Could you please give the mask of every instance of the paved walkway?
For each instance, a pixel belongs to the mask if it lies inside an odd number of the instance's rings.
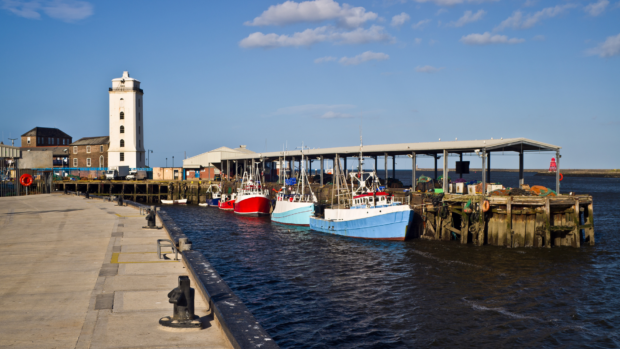
[[[157,260],[156,239],[169,238],[165,230],[143,230],[146,220],[134,207],[117,207],[114,203],[57,194],[0,198],[0,310],[0,347],[37,348],[231,348],[218,326],[211,326],[212,316],[200,293],[196,292],[196,314],[202,318],[203,330],[175,330],[162,327],[157,323],[161,317],[172,315],[172,304],[168,303],[167,293],[178,285],[178,276],[187,274],[182,262],[173,260],[173,254],[168,254],[171,260]]]

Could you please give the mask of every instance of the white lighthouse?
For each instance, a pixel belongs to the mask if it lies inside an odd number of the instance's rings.
[[[116,169],[120,166],[127,166],[131,168],[145,168],[144,134],[143,123],[143,91],[140,87],[140,81],[130,77],[128,72],[124,71],[122,77],[113,79],[111,88],[109,88],[109,123],[110,129],[109,131],[110,143],[108,151],[108,164],[111,169]]]

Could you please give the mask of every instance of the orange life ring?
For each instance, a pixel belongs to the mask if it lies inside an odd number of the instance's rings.
[[[289,202],[293,202],[293,197],[290,197],[289,200]]]
[[[563,174],[560,173],[559,176],[559,180],[562,181],[563,179]]]
[[[483,211],[483,212],[487,212],[489,210],[490,206],[490,204],[488,200],[485,200],[482,207]]]
[[[27,187],[33,184],[33,179],[31,175],[29,174],[23,174],[20,178],[20,184]]]

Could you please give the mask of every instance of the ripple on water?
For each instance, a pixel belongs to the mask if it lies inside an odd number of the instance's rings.
[[[615,347],[619,346],[620,304],[618,293],[620,286],[620,232],[616,198],[604,190],[604,186],[615,185],[613,191],[620,194],[620,180],[602,182],[598,179],[588,179],[589,191],[594,195],[597,242],[595,247],[540,249],[508,249],[490,246],[461,245],[455,242],[413,240],[406,243],[358,240],[312,232],[308,229],[278,225],[265,218],[239,217],[230,212],[194,206],[164,208],[193,241],[195,249],[202,251],[213,266],[282,348],[401,348],[418,346],[503,347]],[[578,185],[568,182],[565,187]]]

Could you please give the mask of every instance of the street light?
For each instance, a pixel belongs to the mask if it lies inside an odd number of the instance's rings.
[[[166,168],[167,166],[167,157],[166,159]]]
[[[174,156],[172,156],[172,166],[174,169]]]
[[[151,150],[147,150],[147,167],[151,166],[150,165],[150,155],[148,155],[153,153],[153,151]]]

